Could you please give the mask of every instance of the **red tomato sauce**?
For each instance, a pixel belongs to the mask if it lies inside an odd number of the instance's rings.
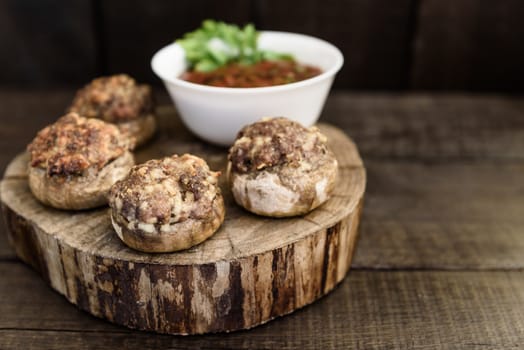
[[[291,83],[311,78],[322,73],[320,69],[313,66],[301,64],[293,60],[279,60],[277,61],[262,61],[252,65],[243,65],[236,63],[232,63],[209,72],[188,71],[182,74],[180,78],[187,81],[198,84],[221,87],[245,88],[254,87],[264,87]]]

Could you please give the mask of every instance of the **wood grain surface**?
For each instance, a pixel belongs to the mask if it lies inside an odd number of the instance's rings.
[[[346,275],[353,255],[365,187],[365,171],[356,147],[343,132],[329,125],[318,124],[338,160],[339,170],[335,194],[328,202],[305,216],[283,219],[266,218],[250,214],[235,204],[224,177],[219,178],[227,214],[221,228],[206,241],[187,250],[171,254],[147,254],[127,248],[114,233],[107,207],[84,211],[62,211],[47,207],[38,202],[29,189],[27,181],[28,153],[19,154],[8,166],[0,185],[0,196],[10,243],[19,257],[38,271],[51,286],[73,303],[96,316],[133,328],[173,334],[198,334],[251,328],[309,304],[332,290]],[[137,163],[169,154],[191,153],[204,158],[212,169],[226,173],[227,149],[217,149],[194,138],[181,124],[172,107],[157,109],[159,131],[154,140],[137,153]]]
[[[154,53],[164,46],[171,43],[185,33],[198,28],[203,20],[209,18],[215,18],[234,23],[242,24],[250,21],[250,1],[238,0],[225,0],[217,2],[201,0],[185,1],[163,1],[157,0],[141,1],[113,0],[111,1],[98,1],[100,17],[97,24],[102,32],[100,40],[103,44],[104,53],[101,58],[105,74],[117,74],[123,72],[130,74],[140,81],[159,84],[160,80],[154,75],[150,67],[150,60]]]
[[[523,96],[432,94],[405,95],[393,94],[352,94],[340,92],[329,97],[321,120],[340,127],[357,142],[367,169],[367,187],[360,233],[351,270],[344,282],[327,297],[291,315],[245,332],[184,338],[129,331],[81,312],[48,287],[33,271],[16,259],[5,240],[5,226],[0,222],[0,290],[0,348],[11,349],[23,348],[34,349],[76,347],[80,349],[111,347],[146,349],[160,348],[241,349],[299,348],[304,349],[326,348],[387,349],[419,348],[430,349],[519,349],[524,343],[523,263],[524,225],[521,212],[524,201],[521,176],[524,165],[524,101]],[[0,138],[2,167],[30,141],[36,130],[57,117],[74,92],[65,90],[40,92],[0,91],[1,117]],[[158,94],[159,100],[166,103],[166,95]]]
[[[414,37],[411,82],[413,89],[430,89],[492,91],[500,90],[511,91],[522,91],[524,87],[524,68],[521,63],[524,59],[524,46],[514,44],[524,40],[521,21],[524,14],[524,3],[519,0],[496,1],[489,4],[482,0],[420,0],[416,29]]]
[[[39,1],[29,1],[5,0],[0,2],[0,44],[2,51],[0,58],[0,65],[8,68],[0,70],[0,80],[2,84],[48,87],[53,84],[66,85],[83,83],[87,77],[95,75],[99,70],[97,62],[100,53],[97,49],[97,38],[94,33],[95,25],[93,21],[92,0],[64,1],[57,0]]]
[[[355,270],[327,297],[297,312],[248,331],[200,336],[176,337],[133,331],[100,320],[80,311],[48,288],[35,272],[20,264],[5,264],[0,264],[0,272],[11,285],[0,284],[0,294],[13,296],[11,302],[0,304],[8,317],[0,318],[0,343],[3,349],[83,349],[123,347],[133,349],[371,349],[520,349],[524,341],[524,273],[520,271],[459,271],[455,272],[437,271],[383,271]],[[45,315],[35,319],[34,314]]]
[[[198,27],[202,20],[210,18],[232,22],[241,25],[250,22],[265,30],[284,30],[311,34],[330,41],[341,49],[345,57],[345,63],[335,82],[335,87],[381,91],[388,90],[449,90],[522,92],[524,88],[524,69],[521,63],[524,59],[524,27],[520,24],[524,13],[524,3],[519,0],[504,0],[488,3],[483,0],[396,0],[393,6],[389,0],[288,0],[284,1],[264,0],[183,1],[89,0],[74,1],[60,0],[35,1],[5,0],[0,3],[0,45],[3,49],[0,63],[10,68],[0,71],[0,80],[3,84],[34,87],[56,85],[78,87],[96,76],[126,72],[141,81],[162,84],[150,68],[149,61],[154,52],[183,34]]]
[[[327,40],[337,46],[344,55],[344,64],[334,83],[335,88],[386,89],[404,89],[408,87],[409,57],[413,0],[397,0],[392,7],[387,0],[371,0],[365,1],[355,0],[333,1],[302,0],[298,1],[279,1],[257,0],[254,3],[255,24],[261,29],[297,32],[312,35]]]

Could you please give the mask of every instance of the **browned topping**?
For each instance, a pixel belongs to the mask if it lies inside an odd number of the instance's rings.
[[[162,225],[169,225],[189,219],[208,220],[213,219],[213,202],[216,196],[221,194],[217,182],[219,173],[210,171],[206,162],[200,158],[186,154],[180,157],[176,155],[158,160],[151,160],[143,164],[133,167],[128,176],[114,185],[110,191],[109,202],[113,210],[113,217],[123,219],[134,228],[148,231],[148,225],[153,225],[156,231],[162,230]]]
[[[69,109],[70,112],[76,112],[86,117],[102,119],[106,121],[115,123],[132,120],[143,116],[152,113],[153,109],[153,102],[151,88],[146,85],[137,85],[134,79],[124,74],[105,77],[97,78],[78,92]]]
[[[326,139],[315,127],[308,129],[302,126],[298,123],[282,117],[276,118],[265,118],[260,121],[245,127],[241,129],[234,144],[230,149],[228,158],[231,162],[233,171],[240,173],[245,173],[284,164],[297,168],[302,160],[312,158],[320,154],[325,154],[327,151]]]
[[[128,149],[129,143],[128,139],[122,136],[117,127],[99,120],[84,118],[75,113],[69,113],[54,123],[41,130],[28,146],[31,159],[30,166],[46,169],[48,176],[59,176],[82,175],[86,169],[91,168],[98,171],[111,161],[120,156]]]

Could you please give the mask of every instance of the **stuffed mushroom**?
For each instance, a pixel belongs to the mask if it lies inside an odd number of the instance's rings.
[[[338,170],[337,161],[333,153],[328,149],[326,137],[315,127],[306,128],[298,123],[282,117],[267,118],[243,128],[239,133],[235,142],[229,151],[228,178],[231,190],[236,202],[247,210],[256,214],[274,217],[285,217],[305,214],[327,201],[334,188]]]
[[[47,205],[61,209],[86,209],[100,206],[107,203],[107,194],[111,186],[126,175],[135,162],[133,156],[129,151],[130,142],[128,138],[122,135],[117,127],[101,120],[84,118],[75,113],[71,113],[62,117],[56,122],[40,131],[28,147],[30,158],[28,173],[30,189],[37,199]]]
[[[151,88],[147,85],[138,85],[133,78],[124,74],[102,77],[96,79],[78,91],[69,109],[69,112],[75,112],[83,116],[90,118],[97,118],[117,125],[122,133],[129,136],[134,142],[133,147],[142,145],[151,138],[155,131],[156,127],[156,121],[154,113],[154,106]]]
[[[175,155],[161,159],[155,159],[134,167],[126,178],[116,183],[110,191],[109,200],[113,227],[122,241],[130,247],[145,252],[171,252],[188,248],[205,240],[217,230],[224,220],[225,210],[223,198],[218,183],[219,173],[211,171],[204,160],[192,155],[186,154],[181,156]]]

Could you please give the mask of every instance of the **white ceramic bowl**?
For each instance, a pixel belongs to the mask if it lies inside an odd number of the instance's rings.
[[[321,39],[299,34],[283,32],[263,31],[259,37],[259,48],[292,54],[298,62],[318,66],[324,72],[316,77],[294,83],[269,87],[249,88],[228,88],[207,86],[188,82],[178,78],[187,68],[184,51],[180,45],[173,43],[159,50],[152,59],[151,64],[153,70],[163,81],[185,125],[198,136],[212,143],[227,146],[232,144],[239,130],[246,125],[268,116],[284,116],[297,121],[306,126],[314,124],[318,119],[335,76],[343,65],[343,55],[335,46]]]

